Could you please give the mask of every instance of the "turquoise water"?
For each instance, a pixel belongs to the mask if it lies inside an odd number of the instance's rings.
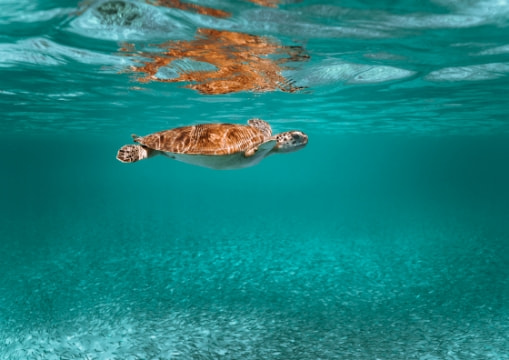
[[[419,359],[509,359],[509,128],[507,87],[509,83],[509,2],[501,0],[378,1],[273,1],[274,8],[247,1],[211,0],[193,4],[229,12],[229,16],[217,17],[198,13],[196,8],[176,9],[142,1],[54,1],[3,0],[0,4],[0,128],[3,138],[0,162],[0,359]],[[251,169],[213,171],[159,157],[134,164],[122,164],[114,158],[119,147],[131,141],[130,133],[142,135],[177,126],[208,122],[244,123],[255,116],[269,121],[276,133],[296,128],[309,134],[309,145],[299,152],[272,156]],[[162,82],[193,71],[214,69],[212,49],[205,50],[205,61],[185,57],[157,70],[154,81],[138,82],[144,74],[132,70],[155,54],[165,55],[161,44],[187,40],[195,50],[198,29],[213,29],[256,36],[282,51],[243,58],[254,74],[264,60],[282,58],[280,73],[296,91],[276,87],[211,94],[190,87],[202,81]],[[227,57],[239,50],[234,45],[226,44]]]

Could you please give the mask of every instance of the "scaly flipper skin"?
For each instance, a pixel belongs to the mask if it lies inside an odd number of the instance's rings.
[[[262,132],[264,136],[268,138],[272,135],[272,131],[271,127],[266,121],[256,118],[248,120],[248,125],[256,128]]]
[[[149,157],[152,150],[144,147],[140,145],[125,145],[118,150],[117,157],[118,160],[124,163],[132,163]]]

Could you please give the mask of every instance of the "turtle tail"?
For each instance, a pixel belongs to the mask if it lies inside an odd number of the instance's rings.
[[[151,150],[147,148],[140,145],[135,145],[129,144],[131,145],[125,145],[119,149],[116,158],[120,161],[124,163],[132,163],[144,159],[148,158],[151,154]]]

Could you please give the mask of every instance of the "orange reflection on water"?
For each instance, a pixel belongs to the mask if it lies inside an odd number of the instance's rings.
[[[277,90],[288,92],[294,92],[300,89],[294,85],[280,73],[286,68],[280,65],[290,61],[303,61],[309,58],[302,48],[296,46],[290,47],[281,45],[269,38],[235,32],[206,29],[199,29],[195,40],[187,41],[171,41],[158,46],[165,49],[164,53],[142,52],[136,53],[151,60],[142,62],[141,66],[133,66],[130,70],[147,74],[137,80],[141,82],[157,81],[164,82],[191,82],[186,87],[194,89],[204,94],[223,94],[242,91],[250,91],[261,92]],[[214,70],[198,70],[182,71],[177,78],[158,78],[158,73],[161,68],[168,66],[174,61],[180,59],[189,59],[200,62],[204,62],[214,66]],[[134,47],[124,48],[123,51],[133,51]]]
[[[226,18],[232,15],[228,12],[216,9],[206,7],[191,3],[185,3],[179,0],[147,0],[147,3],[157,6],[161,6],[171,8],[175,8],[188,11],[193,11],[203,15],[206,15],[221,18]]]
[[[282,1],[278,0],[249,0],[249,1],[258,5],[269,7],[277,7],[280,3]]]

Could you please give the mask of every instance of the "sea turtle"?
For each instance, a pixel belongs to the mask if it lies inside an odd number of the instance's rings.
[[[132,134],[133,140],[139,144],[126,145],[120,148],[117,154],[117,159],[125,163],[129,163],[148,158],[160,154],[186,163],[216,169],[234,169],[247,167],[255,165],[267,156],[276,153],[283,153],[296,151],[303,148],[308,142],[308,136],[300,131],[288,131],[273,136],[271,127],[268,123],[260,119],[249,119],[248,125],[216,123],[180,127],[155,133],[142,137]]]

